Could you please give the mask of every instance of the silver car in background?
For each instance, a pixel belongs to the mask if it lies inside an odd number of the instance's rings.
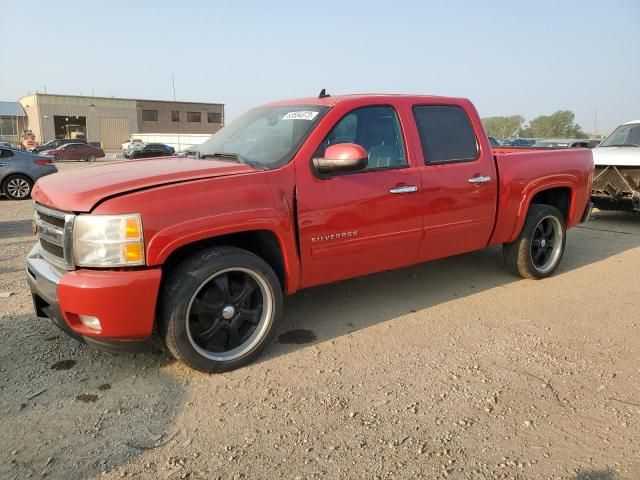
[[[4,147],[0,147],[0,191],[9,198],[15,200],[29,199],[34,184],[39,178],[57,172],[56,168],[51,157],[34,154],[25,151]]]

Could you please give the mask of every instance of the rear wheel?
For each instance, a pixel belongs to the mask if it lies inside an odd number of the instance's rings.
[[[503,249],[504,258],[508,268],[515,274],[528,279],[541,279],[550,276],[558,266],[564,253],[566,242],[566,229],[564,219],[559,210],[552,206],[540,204],[531,204],[525,222],[520,234],[514,242],[508,244],[504,244]]]
[[[30,197],[33,185],[31,179],[23,175],[15,174],[13,175],[9,175],[2,184],[2,190],[5,195],[11,199],[16,200],[22,200],[27,199]]]
[[[215,247],[197,254],[183,261],[168,275],[160,301],[159,316],[159,327],[166,346],[175,358],[198,370],[205,372],[224,372],[246,365],[258,356],[273,338],[282,308],[282,291],[277,276],[266,262],[250,252],[234,247]]]

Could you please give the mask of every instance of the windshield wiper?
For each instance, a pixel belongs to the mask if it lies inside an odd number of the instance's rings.
[[[200,154],[200,158],[202,159],[209,158],[217,158],[233,160],[240,162],[240,158],[239,155],[234,153],[216,152],[217,153],[204,154]]]
[[[254,167],[254,168],[260,165],[260,163],[256,161],[248,160],[250,159],[243,158],[238,154],[234,153],[216,152],[217,153],[205,154],[200,154],[200,159],[211,158],[219,158],[225,160],[231,160]]]
[[[631,143],[627,143],[625,144],[616,144],[604,145],[604,147],[626,147],[630,146],[635,147],[640,147],[640,145],[635,144]]]

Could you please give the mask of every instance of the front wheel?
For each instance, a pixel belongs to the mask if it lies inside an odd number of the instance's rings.
[[[208,373],[229,371],[248,364],[264,350],[274,336],[282,308],[282,291],[279,280],[270,266],[261,258],[245,250],[233,247],[215,247],[196,254],[186,259],[168,274],[160,300],[159,317],[159,329],[166,345],[173,356],[193,368]]]
[[[32,180],[24,175],[15,174],[7,176],[2,185],[2,192],[9,198],[13,200],[22,200],[27,199],[30,197],[33,185]]]
[[[566,246],[566,229],[564,219],[559,210],[552,206],[541,204],[531,204],[525,222],[520,234],[516,240],[503,246],[503,254],[507,267],[515,274],[528,279],[541,279],[550,276],[559,265]]]
[[[96,158],[96,156],[92,154],[88,155],[86,160],[89,162],[95,162]]]

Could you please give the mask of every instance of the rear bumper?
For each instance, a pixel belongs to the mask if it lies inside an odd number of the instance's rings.
[[[592,202],[588,202],[585,208],[585,210],[582,217],[580,221],[580,223],[584,223],[588,221],[590,219],[592,211],[594,207],[594,205]]]
[[[66,333],[75,338],[103,349],[114,351],[130,350],[137,351],[143,347],[142,343],[149,339],[153,333],[156,303],[161,279],[161,271],[157,269],[130,271],[100,271],[86,270],[66,271],[56,268],[42,258],[37,244],[29,254],[26,261],[27,278],[32,294],[36,316],[49,318]],[[100,323],[100,330],[90,328],[81,322],[81,316],[96,317]]]

